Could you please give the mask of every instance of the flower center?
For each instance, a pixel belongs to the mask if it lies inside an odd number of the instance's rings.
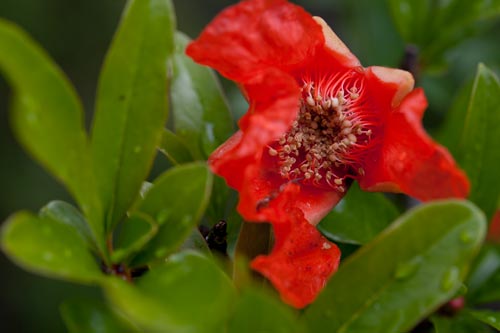
[[[371,112],[364,107],[364,80],[356,70],[326,78],[314,80],[307,78],[302,80],[302,97],[300,101],[300,110],[297,118],[293,123],[289,131],[282,136],[278,141],[269,147],[268,154],[278,159],[279,171],[282,177],[291,180],[298,180],[320,187],[334,188],[340,192],[344,192],[346,188],[345,180],[364,173],[361,162],[362,157],[370,144],[375,121],[371,116]]]

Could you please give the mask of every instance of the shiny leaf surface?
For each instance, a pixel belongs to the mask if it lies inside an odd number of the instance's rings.
[[[123,216],[138,194],[142,183],[149,171],[156,153],[156,148],[160,142],[167,113],[167,62],[173,51],[173,34],[175,22],[171,0],[130,0],[106,58],[104,66],[100,76],[97,97],[96,109],[92,133],[92,150],[96,173],[99,182],[101,199],[105,209],[108,229],[115,225]]]
[[[323,292],[305,313],[311,332],[323,332],[325,327],[329,327],[329,332],[402,332],[408,330],[420,320],[454,295],[461,285],[471,260],[478,250],[485,235],[485,216],[471,203],[460,201],[442,201],[424,205],[412,210],[401,217],[390,227],[347,259],[332,278]]]

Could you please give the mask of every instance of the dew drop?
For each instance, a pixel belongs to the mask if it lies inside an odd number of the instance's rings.
[[[420,256],[416,256],[410,260],[402,263],[399,263],[396,268],[395,274],[395,278],[399,280],[403,280],[408,278],[412,275],[416,273],[421,264],[423,260],[424,259]]]
[[[42,256],[45,261],[52,261],[53,257],[54,257],[53,253],[49,251],[45,251]]]
[[[447,291],[451,290],[459,279],[459,275],[460,271],[457,267],[452,267],[446,271],[441,282],[441,287],[443,291]]]
[[[135,146],[133,151],[135,152],[133,153],[137,153],[136,154],[141,152],[142,151],[142,147],[140,145],[136,145],[138,146]]]
[[[496,318],[492,316],[488,316],[487,319],[488,322],[491,323],[496,323],[497,321],[497,319]]]
[[[466,230],[460,234],[460,240],[465,244],[466,244],[470,243],[473,239],[473,234],[470,232]]]
[[[172,212],[171,213],[171,209],[167,208],[162,210],[157,214],[156,219],[159,224],[163,224],[170,216]]]
[[[155,251],[155,255],[158,259],[159,258],[165,257],[165,256],[167,252],[167,248],[163,247],[160,248]]]

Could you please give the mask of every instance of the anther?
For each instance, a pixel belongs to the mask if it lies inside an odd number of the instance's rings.
[[[274,156],[278,155],[278,151],[277,150],[270,147],[268,151],[269,155]]]

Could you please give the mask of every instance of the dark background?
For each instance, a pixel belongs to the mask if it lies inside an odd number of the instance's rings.
[[[76,87],[85,107],[88,125],[91,118],[98,75],[103,59],[125,4],[125,0],[0,0],[0,17],[13,21],[22,27],[47,50]],[[101,295],[97,288],[79,286],[32,275],[14,265],[1,252],[0,257],[0,332],[65,332],[58,310],[59,305],[64,299],[82,296]],[[323,17],[366,66],[373,64],[398,67],[404,51],[404,44],[394,29],[385,1],[361,0],[356,1],[324,0],[294,1],[301,4],[310,12]],[[8,124],[9,89],[0,74],[0,223],[15,211],[23,209],[36,211],[46,203],[55,199],[70,200],[65,190],[24,152],[14,138]],[[431,104],[426,121],[433,125],[428,119],[439,119],[449,106],[458,88],[473,77],[477,63],[481,61],[497,71],[500,67],[500,41],[494,30],[500,31],[498,24],[480,37],[466,41],[447,54],[449,69],[437,75],[424,75],[420,83],[426,90]],[[216,13],[226,6],[238,1],[220,0],[174,0],[177,12],[179,29],[194,38]],[[233,88],[230,83],[224,82],[226,87]],[[245,110],[234,110],[239,114]]]

